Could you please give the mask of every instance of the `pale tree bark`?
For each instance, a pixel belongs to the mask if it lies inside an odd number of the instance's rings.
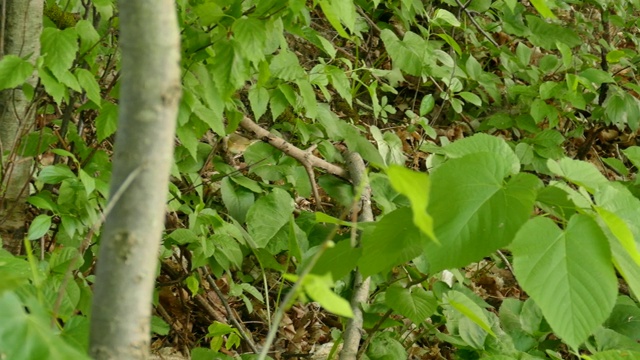
[[[362,305],[367,302],[369,296],[370,284],[370,277],[364,278],[357,268],[354,274],[353,294],[351,301],[351,307],[354,314],[353,318],[349,319],[347,326],[343,334],[344,341],[342,350],[340,354],[340,360],[356,360],[358,356],[360,342],[364,329]],[[366,168],[363,159],[358,153],[352,152],[347,152],[344,157],[356,192],[362,187],[362,192],[360,200],[358,203],[360,211],[358,219],[361,222],[370,222],[374,221],[371,203],[371,191],[366,174]],[[360,247],[360,242],[355,230],[352,230],[352,247]]]
[[[32,127],[35,119],[35,109],[32,103],[27,99],[21,87],[0,91],[0,155],[4,154],[3,161],[1,165],[0,186],[0,233],[5,249],[15,254],[20,253],[25,231],[26,200],[33,163],[32,159],[21,157],[18,151],[19,141]],[[0,48],[0,57],[7,55],[15,55],[21,57],[28,56],[28,60],[34,65],[40,53],[40,35],[42,31],[43,1],[17,0],[2,0],[0,4],[0,9],[4,10],[0,16],[3,24]],[[37,80],[35,73],[26,81],[29,86],[35,87]]]
[[[118,130],[116,136],[114,162],[110,198],[112,208],[107,217],[100,245],[91,321],[90,354],[96,359],[147,359],[149,351],[151,306],[159,246],[163,228],[170,168],[173,160],[173,144],[179,97],[181,92],[179,60],[179,33],[174,0],[128,0],[119,2],[120,20],[120,46],[122,50],[122,70]]]

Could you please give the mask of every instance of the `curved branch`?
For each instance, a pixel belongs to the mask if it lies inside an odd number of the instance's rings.
[[[245,116],[240,122],[241,127],[254,133],[258,139],[268,143],[300,162],[304,167],[311,166],[316,167],[324,170],[331,174],[347,179],[349,174],[341,167],[326,161],[316,156],[311,153],[298,148],[281,138],[271,133],[256,123],[251,119]]]

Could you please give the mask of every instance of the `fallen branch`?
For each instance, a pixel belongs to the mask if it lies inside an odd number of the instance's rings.
[[[241,127],[254,133],[258,139],[268,143],[292,157],[302,164],[307,173],[316,203],[317,208],[322,209],[321,199],[316,182],[315,177],[314,166],[323,169],[332,174],[345,178],[347,178],[347,174],[344,169],[315,156],[310,149],[306,151],[300,149],[268,131],[260,126],[248,117],[244,117],[240,124]]]
[[[207,268],[203,266],[203,271],[206,276],[208,282],[222,303],[227,313],[227,317],[246,342],[249,347],[254,353],[258,353],[259,351],[251,336],[251,332],[245,332],[243,328],[234,315],[226,299],[220,289],[215,282]]]
[[[322,169],[331,174],[347,179],[348,175],[344,169],[337,165],[328,162],[314,155],[310,152],[300,149],[281,138],[271,133],[267,130],[263,128],[248,117],[244,117],[240,124],[241,127],[254,133],[258,139],[268,143],[300,162],[304,167],[310,166]]]

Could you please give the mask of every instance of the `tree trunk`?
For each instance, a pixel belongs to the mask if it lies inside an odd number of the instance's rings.
[[[120,46],[122,50],[122,70],[119,120],[116,138],[113,173],[110,194],[112,209],[107,217],[100,245],[91,321],[90,352],[95,359],[147,359],[149,350],[151,304],[156,271],[158,250],[164,225],[164,216],[170,170],[173,160],[173,147],[176,117],[181,90],[179,60],[179,32],[173,0],[128,0],[120,2]]]
[[[15,254],[20,253],[25,231],[26,199],[28,195],[29,184],[33,163],[32,158],[22,158],[18,152],[19,140],[32,128],[35,118],[35,109],[31,101],[27,99],[21,87],[0,91],[0,155],[4,155],[1,167],[0,184],[0,237],[3,241],[4,248]],[[5,0],[5,18],[3,42],[0,57],[11,54],[22,57],[29,56],[29,61],[34,64],[40,53],[40,35],[42,31],[43,1]],[[27,81],[28,85],[35,87],[37,80],[35,73]]]

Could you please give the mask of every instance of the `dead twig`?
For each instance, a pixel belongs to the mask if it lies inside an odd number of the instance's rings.
[[[484,35],[486,39],[490,41],[495,47],[500,47],[500,46],[479,24],[475,19],[472,13],[466,8],[466,4],[462,4],[459,0],[455,0],[457,4],[461,7],[472,23],[478,30],[480,32]]]
[[[203,271],[206,276],[208,282],[222,303],[227,313],[227,317],[229,320],[238,331],[243,339],[246,341],[249,347],[253,351],[256,355],[259,351],[251,336],[251,334],[244,331],[244,327],[238,322],[231,309],[223,294],[220,289],[215,282],[207,268],[203,266]]]

